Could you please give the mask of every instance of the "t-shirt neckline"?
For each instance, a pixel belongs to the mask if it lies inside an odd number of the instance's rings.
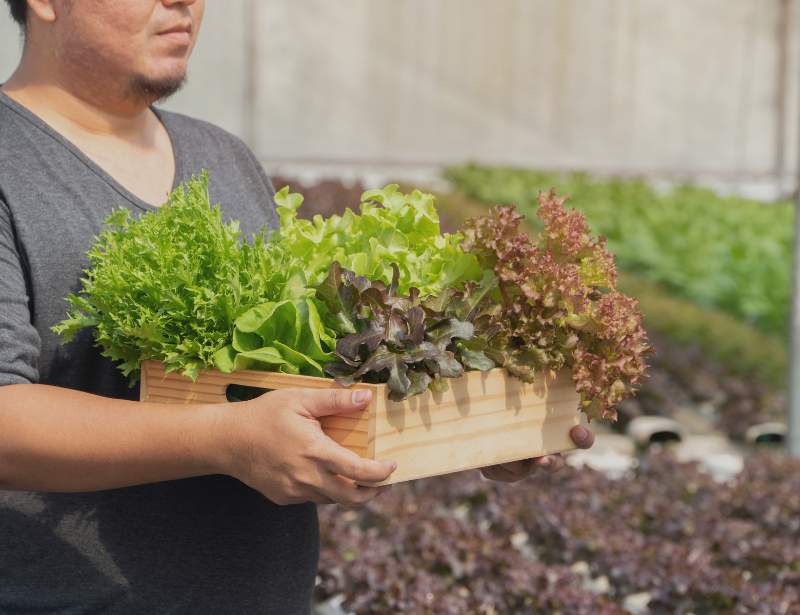
[[[49,136],[68,150],[91,171],[105,182],[117,193],[139,209],[149,212],[157,210],[159,207],[146,202],[126,188],[100,166],[90,158],[76,145],[56,130],[35,113],[0,90],[0,103],[4,104],[26,121]],[[151,105],[150,108],[164,127],[172,146],[175,170],[171,190],[176,189],[183,174],[183,153],[178,139],[171,129],[168,114]]]

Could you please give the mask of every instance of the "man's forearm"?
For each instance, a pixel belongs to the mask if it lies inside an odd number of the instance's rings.
[[[217,441],[221,435],[216,430],[218,410],[214,406],[156,404],[110,399],[62,388],[40,385],[13,385],[0,387],[0,489],[51,491],[92,491],[222,472]]]

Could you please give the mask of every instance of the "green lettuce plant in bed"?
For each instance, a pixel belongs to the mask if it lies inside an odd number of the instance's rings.
[[[594,229],[606,236],[621,268],[644,276],[701,305],[717,307],[769,333],[784,334],[789,305],[793,223],[793,206],[787,202],[768,204],[737,197],[722,197],[709,190],[694,186],[679,186],[659,192],[643,180],[594,178],[582,173],[559,174],[512,168],[466,165],[448,169],[445,175],[462,193],[489,204],[516,204],[526,213],[536,210],[539,189],[552,187],[571,197],[571,204],[585,214]]]
[[[387,382],[392,399],[401,400],[430,388],[441,388],[468,369],[503,368],[526,381],[570,368],[585,412],[592,418],[614,418],[616,404],[634,392],[645,371],[644,355],[650,351],[635,301],[616,290],[616,267],[603,239],[593,237],[583,216],[551,192],[541,194],[538,212],[543,232],[533,238],[523,231],[522,218],[512,207],[501,207],[466,223],[458,233],[441,233],[433,196],[415,190],[405,195],[394,185],[364,193],[356,210],[306,221],[296,216],[304,198],[283,188],[276,196],[280,228],[243,239],[236,222],[225,222],[219,206],[208,202],[208,175],[203,173],[177,189],[160,209],[134,218],[127,209],[114,211],[90,252],[81,291],[68,297],[68,317],[53,329],[68,342],[82,328],[93,328],[97,344],[135,383],[142,360],[161,360],[168,369],[196,379],[201,368],[215,368],[224,372],[251,368],[297,375],[330,376],[346,386],[359,381]]]

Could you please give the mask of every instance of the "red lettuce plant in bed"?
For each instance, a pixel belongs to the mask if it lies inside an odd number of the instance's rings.
[[[398,485],[360,510],[350,512],[331,506],[319,510],[322,533],[319,600],[342,595],[345,611],[361,615],[384,613],[499,613],[605,615],[631,613],[622,606],[630,595],[644,595],[649,615],[734,614],[795,615],[800,600],[800,462],[780,455],[762,455],[747,459],[743,472],[728,483],[718,483],[698,467],[651,451],[626,480],[613,480],[588,468],[536,473],[522,487],[484,481],[477,472]]]

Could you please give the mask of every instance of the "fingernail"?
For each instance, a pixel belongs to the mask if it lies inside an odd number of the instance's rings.
[[[392,472],[397,469],[398,465],[399,464],[395,461],[391,461],[390,464],[391,470]]]
[[[573,431],[573,439],[578,443],[582,443],[588,440],[589,436],[590,436],[589,432],[585,427],[581,426],[576,426]]]
[[[371,391],[367,389],[361,389],[353,392],[352,397],[352,402],[357,405],[362,404],[370,400],[371,395]]]

